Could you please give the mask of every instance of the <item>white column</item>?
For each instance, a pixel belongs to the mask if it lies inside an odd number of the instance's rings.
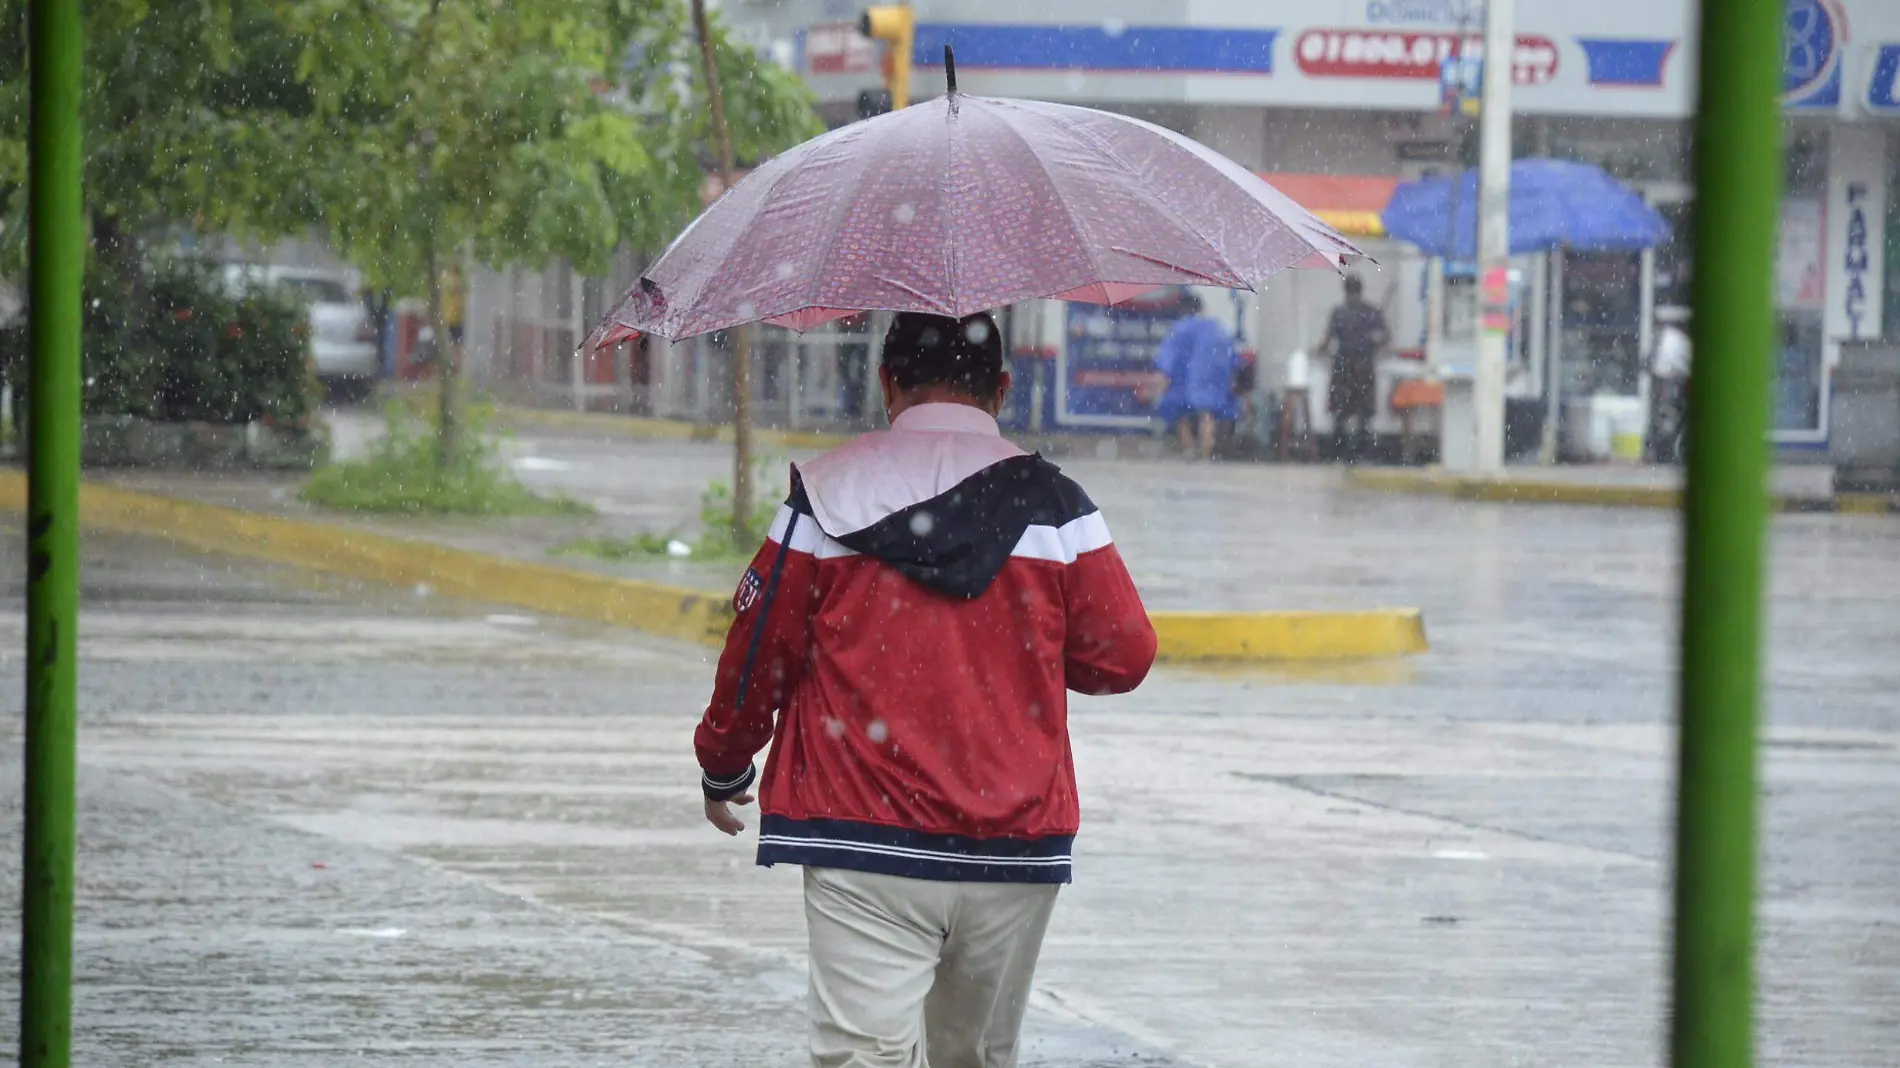
[[[1510,322],[1509,305],[1509,171],[1511,159],[1512,88],[1515,0],[1491,0],[1486,5],[1485,39],[1482,92],[1479,209],[1479,289],[1481,308],[1474,387],[1476,426],[1475,468],[1484,472],[1502,469],[1504,451],[1504,383]]]

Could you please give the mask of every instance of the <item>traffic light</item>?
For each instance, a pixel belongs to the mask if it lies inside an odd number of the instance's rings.
[[[859,23],[860,32],[865,36],[885,43],[886,49],[884,72],[892,109],[900,109],[909,105],[910,99],[910,83],[915,24],[912,9],[906,4],[885,4],[865,8]]]

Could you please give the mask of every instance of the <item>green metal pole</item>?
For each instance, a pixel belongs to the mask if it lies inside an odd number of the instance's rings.
[[[21,1068],[65,1068],[70,1062],[76,739],[76,655],[81,295],[84,248],[81,184],[81,20],[78,0],[34,0],[29,9],[30,172],[29,177],[29,322],[31,341],[27,591],[25,774],[20,1056]]]
[[[1782,63],[1783,0],[1725,0],[1701,4],[1701,65],[1694,149],[1694,365],[1689,423],[1682,609],[1679,767],[1671,1055],[1674,1068],[1747,1068],[1752,1062],[1752,939],[1756,856],[1757,728],[1768,463],[1769,369],[1774,320],[1772,279],[1783,163],[1779,89]]]

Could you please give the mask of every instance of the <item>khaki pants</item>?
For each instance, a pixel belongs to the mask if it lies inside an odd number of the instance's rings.
[[[829,868],[805,868],[804,878],[810,945],[811,1048],[814,1068],[1013,1068],[1037,957],[1058,890],[1058,885],[928,881]]]

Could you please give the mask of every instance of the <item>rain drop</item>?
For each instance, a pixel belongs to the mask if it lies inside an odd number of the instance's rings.
[[[776,266],[775,273],[779,279],[788,279],[792,277],[796,269],[794,264],[790,261],[782,261]]]
[[[926,511],[919,511],[910,518],[909,525],[912,534],[918,537],[927,536],[934,528],[934,517]]]
[[[827,736],[834,740],[842,738],[845,731],[845,725],[843,721],[835,717],[825,717],[825,729]]]
[[[1122,19],[1111,18],[1104,21],[1102,28],[1105,35],[1112,38],[1121,37],[1128,29],[1127,25]]]
[[[881,744],[888,738],[888,728],[882,720],[874,720],[867,726],[867,735],[872,742]]]
[[[988,324],[979,319],[966,324],[964,330],[965,337],[971,344],[981,345],[988,341],[990,331]]]
[[[892,210],[892,217],[899,225],[907,225],[914,221],[916,214],[915,208],[910,203],[899,203]]]

